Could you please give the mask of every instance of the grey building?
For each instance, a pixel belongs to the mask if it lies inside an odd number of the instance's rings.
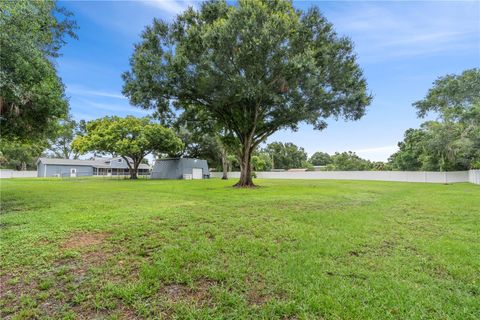
[[[206,160],[186,158],[173,158],[169,159],[159,159],[155,161],[155,164],[152,170],[151,177],[153,179],[205,179],[210,177],[207,161]]]
[[[66,159],[44,158],[39,158],[37,162],[37,177],[71,177],[94,176],[112,176],[129,175],[129,169],[125,160],[121,157],[116,157],[114,158],[96,158],[93,160],[76,160]],[[138,170],[138,175],[150,175],[150,167],[146,164],[140,164]],[[130,164],[133,166],[133,162],[129,159]]]

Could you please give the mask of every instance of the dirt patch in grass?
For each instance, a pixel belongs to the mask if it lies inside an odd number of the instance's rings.
[[[100,250],[95,250],[97,251],[92,251],[84,253],[76,262],[73,266],[71,270],[74,275],[79,278],[83,278],[89,269],[93,267],[98,267],[105,263],[111,255],[110,253],[104,252]]]
[[[161,295],[164,296],[168,297],[168,299],[177,302],[175,301],[183,300],[187,297],[191,296],[193,290],[187,286],[182,284],[171,284],[163,287],[160,292]]]
[[[0,276],[0,298],[4,298],[9,295],[13,297],[19,297],[23,294],[27,293],[32,290],[36,287],[36,282],[35,282],[25,278],[24,275],[16,275],[16,276],[9,274],[5,274]]]
[[[353,257],[361,257],[366,255],[371,256],[389,256],[393,254],[394,250],[398,249],[399,245],[397,240],[383,240],[381,243],[372,245],[364,244],[354,250],[348,251],[348,256]]]
[[[247,300],[248,300],[248,304],[252,306],[262,306],[267,303],[273,299],[273,297],[267,294],[265,294],[260,291],[254,289],[248,293]]]
[[[61,249],[79,249],[87,247],[100,245],[108,237],[108,233],[97,233],[85,232],[83,233],[75,233],[69,238],[61,244]]]
[[[286,292],[282,290],[274,289],[274,286],[267,284],[265,279],[261,276],[256,276],[255,278],[247,277],[246,282],[247,290],[245,297],[248,305],[255,307],[261,307],[267,304],[271,301],[287,300],[287,296]]]
[[[18,274],[14,275],[10,274],[4,274],[0,276],[0,319],[7,319],[26,311],[28,308],[35,309],[36,314],[53,318],[61,312],[62,307],[71,303],[77,287],[88,280],[88,270],[93,267],[100,267],[112,254],[101,250],[93,250],[84,253],[78,257],[72,258],[63,258],[52,263],[50,269],[30,277],[27,273]],[[29,301],[27,306],[25,301]]]
[[[203,278],[195,282],[194,286],[192,287],[182,284],[174,283],[163,286],[160,290],[160,295],[167,298],[169,300],[175,302],[179,302],[183,301],[193,303],[200,305],[209,305],[211,301],[210,289],[219,283],[215,280]]]
[[[20,275],[4,274],[0,276],[0,319],[10,319],[12,315],[19,310],[20,306],[20,302],[22,297],[27,297],[33,292],[38,291],[37,286],[37,282],[25,277],[25,275]],[[24,300],[24,305],[26,302]]]
[[[250,306],[257,307],[261,307],[273,301],[284,301],[288,300],[286,292],[280,291],[271,292],[267,292],[266,288],[255,288],[255,287],[249,291],[247,295],[247,301]]]
[[[130,308],[125,306],[121,306],[119,310],[120,311],[119,314],[120,319],[130,320],[135,319],[139,319],[139,318],[135,312],[135,311]]]
[[[70,274],[74,275],[77,281],[82,281],[88,270],[93,267],[99,267],[104,263],[112,256],[112,252],[104,250],[101,245],[110,234],[104,233],[96,233],[87,232],[83,233],[75,233],[60,245],[60,249],[64,251],[73,250],[82,250],[80,257],[72,258],[64,258],[57,260],[54,264],[55,269],[63,268],[67,268]]]

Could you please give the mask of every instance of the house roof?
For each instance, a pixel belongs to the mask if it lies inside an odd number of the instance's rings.
[[[91,166],[97,168],[113,168],[111,167],[119,168],[119,166],[112,166],[106,162],[112,163],[114,159],[118,159],[119,157],[115,158],[102,158],[104,159],[97,158],[94,160],[84,160],[74,159],[76,160],[69,159],[47,158],[38,158],[37,164],[41,162],[42,164],[53,165],[64,165],[87,166]],[[138,169],[150,169],[150,166],[143,163],[139,165]]]

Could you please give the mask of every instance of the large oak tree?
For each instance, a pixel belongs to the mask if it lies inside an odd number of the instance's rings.
[[[305,12],[294,9],[290,1],[276,0],[269,1],[253,0],[241,0],[235,5],[230,5],[223,1],[210,1],[203,3],[198,11],[190,8],[178,16],[172,24],[155,19],[152,25],[146,27],[131,59],[131,70],[123,75],[125,83],[123,91],[134,105],[155,109],[160,113],[170,114],[172,106],[181,109],[185,106],[193,107],[206,112],[229,132],[233,133],[239,147],[237,151],[240,159],[241,176],[237,186],[252,186],[251,157],[257,146],[276,131],[282,129],[296,129],[301,122],[311,124],[318,130],[326,127],[325,118],[332,117],[356,120],[363,116],[371,98],[367,91],[367,84],[356,61],[352,42],[347,38],[338,36],[316,6]]]

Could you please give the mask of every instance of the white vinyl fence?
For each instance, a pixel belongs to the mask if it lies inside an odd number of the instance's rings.
[[[416,171],[317,171],[295,172],[257,172],[256,174],[258,179],[324,179],[347,180],[365,180],[388,181],[411,182],[442,183],[447,183],[468,182],[480,185],[480,170],[472,170],[468,171],[438,172]],[[0,172],[0,178],[30,178],[37,177],[37,171],[19,171],[2,169]],[[228,172],[228,178],[240,178],[240,172]],[[211,172],[211,178],[222,178],[222,172]]]
[[[470,170],[469,173],[469,182],[475,184],[480,184],[480,170]]]
[[[37,171],[23,171],[7,170],[4,169],[0,170],[0,178],[28,178],[37,177]]]
[[[388,181],[411,182],[438,183],[446,183],[469,182],[480,184],[480,170],[472,170],[468,171],[437,172],[417,171],[317,171],[295,172],[257,172],[256,175],[258,179],[324,179],[347,180],[367,180]],[[228,172],[228,178],[239,178],[241,172]],[[222,177],[222,172],[212,172],[210,177],[218,178]]]

